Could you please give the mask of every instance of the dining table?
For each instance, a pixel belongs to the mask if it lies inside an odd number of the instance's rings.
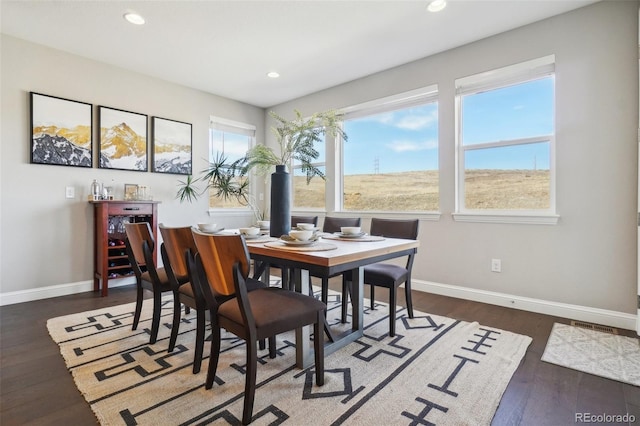
[[[270,278],[268,265],[273,264],[294,270],[295,290],[308,295],[311,284],[311,276],[320,277],[330,277],[350,270],[352,281],[351,287],[352,323],[350,329],[334,335],[329,331],[329,338],[325,344],[326,356],[363,336],[364,298],[363,294],[364,280],[364,267],[370,264],[409,255],[416,252],[420,241],[363,235],[359,238],[347,237],[337,234],[319,234],[319,238],[311,244],[292,245],[280,239],[270,238],[246,239],[249,254],[257,267],[259,278],[268,283]],[[313,352],[310,340],[311,327],[307,326],[296,330],[296,365],[300,368],[305,368],[313,363]]]

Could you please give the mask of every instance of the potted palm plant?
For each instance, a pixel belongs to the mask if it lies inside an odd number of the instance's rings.
[[[347,137],[341,126],[342,115],[333,110],[315,113],[305,118],[298,110],[294,110],[295,117],[291,120],[286,119],[271,110],[270,115],[277,123],[271,129],[275,137],[279,149],[277,151],[267,145],[256,145],[247,152],[246,159],[246,168],[250,170],[255,169],[261,174],[265,175],[275,167],[275,172],[271,174],[270,234],[277,237],[288,233],[290,228],[291,204],[291,178],[286,168],[291,166],[293,161],[298,161],[302,172],[306,174],[307,184],[313,177],[318,176],[324,179],[326,175],[313,163],[320,156],[314,144],[323,140],[322,136],[328,134],[334,137],[339,134],[345,141]]]
[[[295,118],[289,121],[273,111],[269,113],[276,123],[271,129],[277,141],[277,150],[263,144],[259,144],[250,149],[244,158],[231,162],[222,154],[218,153],[215,160],[211,162],[200,178],[193,179],[190,175],[185,181],[180,181],[177,197],[182,201],[193,201],[209,189],[213,189],[215,195],[225,200],[234,199],[252,208],[258,220],[264,220],[264,216],[250,196],[248,175],[250,171],[255,169],[258,174],[266,176],[275,169],[271,176],[271,235],[279,236],[288,232],[290,225],[290,177],[287,169],[295,160],[300,163],[302,172],[306,174],[307,183],[314,177],[326,178],[324,174],[313,162],[320,156],[314,144],[322,141],[324,135],[339,136],[346,140],[347,136],[340,125],[343,115],[333,110],[315,113],[308,117],[303,117],[299,110],[294,110]],[[200,182],[206,182],[206,187],[199,192],[195,186]]]

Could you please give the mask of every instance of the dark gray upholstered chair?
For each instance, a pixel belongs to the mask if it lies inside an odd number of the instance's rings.
[[[145,222],[125,224],[126,239],[125,243],[129,261],[136,277],[137,295],[132,329],[136,330],[139,322],[144,298],[144,290],[150,290],[153,294],[153,309],[150,340],[151,345],[156,342],[160,323],[162,293],[172,291],[166,272],[164,267],[157,268],[154,262],[153,255],[155,247],[155,241],[149,223]]]
[[[294,291],[292,279],[293,275],[292,273],[293,271],[287,268],[277,265],[271,264],[270,267],[280,268],[281,274],[281,278],[282,288]],[[291,229],[294,229],[298,223],[311,223],[317,227],[318,220],[318,216],[291,216]]]
[[[256,386],[257,356],[257,341],[261,339],[270,339],[269,355],[275,358],[275,335],[312,324],[314,328],[314,344],[316,384],[321,387],[324,383],[324,342],[322,330],[326,305],[312,297],[274,287],[261,288],[247,293],[246,284],[250,266],[249,255],[244,238],[239,235],[214,235],[204,234],[194,231],[194,237],[198,251],[194,259],[189,260],[193,285],[200,287],[210,307],[212,334],[210,358],[206,383],[206,389],[210,389],[213,385],[217,369],[221,342],[221,327],[246,341],[246,375],[242,424],[251,423]],[[222,296],[231,298],[220,304],[214,294]]]
[[[411,294],[411,275],[414,258],[414,254],[410,254],[405,266],[382,262],[364,266],[364,283],[370,285],[370,293],[371,309],[374,309],[375,293],[375,286],[389,288],[389,336],[395,336],[395,327],[397,295],[397,288],[404,283],[407,308],[409,318],[413,318],[413,312]],[[371,222],[370,234],[384,237],[416,240],[418,236],[419,220],[398,220],[373,218]],[[346,298],[343,302],[342,321],[346,322]],[[350,289],[350,275],[347,273],[347,289]]]
[[[328,217],[325,217],[322,231],[328,233],[341,232],[341,227],[348,226],[361,226],[361,218]],[[323,303],[327,304],[328,300],[328,280],[333,277],[324,276],[320,276],[317,278],[321,278],[321,299]],[[337,274],[343,276],[343,287],[342,301],[347,301],[346,296],[347,288],[345,284],[345,278],[344,274]]]

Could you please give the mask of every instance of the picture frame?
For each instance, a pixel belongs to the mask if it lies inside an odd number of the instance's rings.
[[[30,163],[37,164],[57,165],[93,168],[93,153],[92,104],[34,92],[30,92]]]
[[[124,200],[130,201],[137,200],[138,196],[138,185],[136,184],[124,184]]]
[[[148,171],[148,149],[147,138],[148,116],[144,114],[112,108],[104,106],[99,106],[99,124],[100,134],[99,138],[100,156],[98,163],[99,168],[138,171]]]
[[[152,139],[153,143],[152,154],[152,172],[186,175],[192,175],[192,125],[189,123],[154,116],[152,119]]]

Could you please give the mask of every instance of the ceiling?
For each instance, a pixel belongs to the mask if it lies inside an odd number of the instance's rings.
[[[449,0],[446,9],[437,13],[427,12],[427,0],[362,0],[358,1],[336,0],[255,1],[233,0],[114,1],[0,0],[1,33],[261,107],[268,107],[471,42],[593,3],[598,0]],[[145,18],[146,24],[138,27],[125,21],[122,14],[134,10]],[[275,70],[282,76],[277,79],[267,78],[266,73]]]

